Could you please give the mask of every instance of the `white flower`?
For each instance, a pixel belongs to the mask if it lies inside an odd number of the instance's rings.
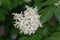
[[[60,5],[60,1],[59,1],[56,3],[53,4],[58,7]]]
[[[22,0],[28,3],[32,1],[33,0]]]
[[[59,6],[59,3],[56,3],[53,5],[58,6]]]
[[[14,26],[17,28],[19,28],[20,32],[20,33],[29,34],[30,35],[35,33],[39,26],[42,27],[42,25],[40,21],[41,14],[40,16],[38,13],[37,7],[33,8],[34,7],[30,7],[26,5],[25,7],[26,9],[23,13],[25,14],[22,14],[22,11],[20,14],[16,13],[13,13],[14,17],[14,20],[17,20],[15,21],[14,22]]]

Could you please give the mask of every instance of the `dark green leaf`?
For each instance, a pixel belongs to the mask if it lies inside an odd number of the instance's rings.
[[[40,3],[44,0],[32,0],[35,2],[33,3],[38,3],[39,2]]]
[[[3,8],[7,9],[11,9],[17,6],[17,0],[3,0]]]
[[[38,29],[35,35],[31,36],[30,39],[31,40],[41,40],[42,36],[43,38],[42,31],[41,29]]]
[[[17,40],[30,40],[29,37],[23,37],[19,39]]]
[[[6,11],[4,9],[0,9],[0,22],[3,22],[5,19],[5,15]]]
[[[3,0],[0,0],[0,7],[2,4]]]
[[[22,0],[18,0],[17,3],[18,1],[18,5],[21,5],[25,2]]]
[[[42,3],[35,3],[34,6],[37,6],[38,10],[40,10],[42,6]]]
[[[56,32],[52,34],[47,40],[60,40],[60,32]]]
[[[59,24],[57,31],[60,31],[60,26]]]
[[[49,6],[51,7],[48,7],[44,9],[43,9],[40,11],[41,15],[41,19],[42,23],[46,22],[47,21],[53,16],[55,8],[54,6]]]
[[[59,7],[55,9],[55,15],[58,21],[60,22],[60,7]]]
[[[18,40],[39,40],[43,37],[42,32],[41,28],[40,30],[39,28],[36,33],[36,34],[28,36],[24,36]]]
[[[47,35],[49,30],[49,28],[47,26],[43,31],[43,35]]]
[[[58,2],[58,0],[48,0],[42,4],[44,5],[42,6],[51,5],[55,5],[53,4]]]
[[[34,2],[34,4],[32,5],[37,6],[38,9],[40,10],[42,6],[42,1],[44,0],[33,0]]]
[[[12,28],[11,30],[11,34],[18,34],[19,32],[19,30],[15,28]]]

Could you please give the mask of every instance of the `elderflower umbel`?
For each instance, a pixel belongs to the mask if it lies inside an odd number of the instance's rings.
[[[22,14],[22,11],[20,14],[16,13],[13,13],[14,17],[15,22],[14,20],[14,25],[17,29],[18,27],[20,31],[20,33],[29,34],[30,35],[35,33],[38,28],[38,27],[42,27],[42,25],[40,21],[41,14],[40,16],[38,13],[38,11],[36,5],[35,8],[31,7],[30,7],[26,5],[25,7],[26,9],[23,13],[25,14]]]

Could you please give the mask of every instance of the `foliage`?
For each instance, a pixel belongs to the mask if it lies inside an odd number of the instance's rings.
[[[59,1],[57,0],[32,0],[31,2],[27,3],[22,0],[0,0],[0,24],[4,25],[5,29],[6,35],[1,36],[0,39],[1,40],[12,40],[11,35],[12,34],[17,34],[16,39],[17,40],[60,40],[60,6],[57,7],[53,4]],[[38,28],[38,29],[35,34],[29,35],[31,36],[28,35],[20,34],[18,29],[14,28],[13,23],[13,18],[12,13],[14,13],[12,12],[17,13],[15,12],[20,13],[22,9],[23,12],[25,9],[24,7],[25,5],[34,6],[32,7],[37,6],[39,11],[38,11],[41,16],[41,19],[40,19],[43,25],[43,28]],[[14,37],[14,36],[13,35],[13,37]]]

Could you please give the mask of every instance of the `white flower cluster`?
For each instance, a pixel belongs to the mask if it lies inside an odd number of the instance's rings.
[[[60,5],[60,1],[59,1],[53,5],[58,6]]]
[[[23,0],[28,3],[32,1],[33,0]]]
[[[26,34],[30,34],[28,35],[34,34],[36,30],[37,30],[39,26],[42,27],[42,25],[40,21],[40,16],[42,16],[38,14],[38,12],[37,7],[33,8],[34,7],[30,7],[26,5],[25,7],[26,9],[23,13],[25,14],[22,14],[22,11],[20,14],[16,13],[13,13],[14,17],[15,22],[14,20],[15,24],[13,25],[18,28],[19,28],[20,32]]]

